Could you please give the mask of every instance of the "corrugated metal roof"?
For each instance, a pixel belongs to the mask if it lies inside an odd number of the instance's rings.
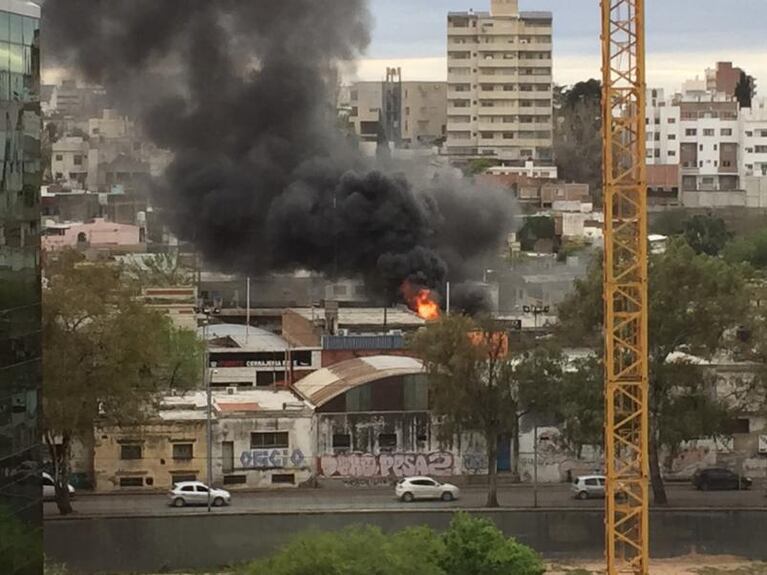
[[[348,360],[317,371],[298,381],[294,387],[301,395],[317,407],[323,405],[337,396],[349,390],[361,385],[384,378],[401,375],[411,375],[423,373],[423,364],[419,359],[403,356],[386,356],[382,355]]]

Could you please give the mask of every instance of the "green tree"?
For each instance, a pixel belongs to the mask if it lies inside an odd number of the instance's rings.
[[[271,557],[239,568],[238,575],[467,575],[541,575],[546,571],[541,558],[530,548],[506,537],[491,521],[460,513],[454,516],[448,529],[440,535],[427,527],[410,528],[391,534],[384,534],[380,529],[369,526],[352,527],[336,532],[309,532],[298,536]]]
[[[458,513],[453,518],[449,528],[444,535],[444,549],[441,562],[445,575],[544,575],[545,567],[540,557],[530,548],[504,536],[502,532],[488,519],[474,518],[465,513]]]
[[[513,475],[518,475],[520,419],[532,409],[542,393],[532,391],[543,381],[553,382],[553,374],[562,369],[554,356],[534,353],[515,358],[508,354],[507,343],[500,329],[490,320],[484,317],[476,320],[463,316],[451,316],[431,324],[417,333],[411,343],[413,351],[423,361],[430,380],[430,398],[432,411],[443,417],[439,434],[442,441],[451,441],[463,432],[475,432],[481,434],[485,442],[488,467],[488,482],[487,507],[497,507],[497,463],[499,438],[507,434],[511,439],[513,454]]]
[[[735,89],[735,96],[741,108],[751,108],[753,98],[756,93],[756,83],[753,77],[742,71],[738,82]]]
[[[709,215],[696,215],[686,220],[683,225],[683,235],[688,244],[699,254],[702,253],[712,256],[716,256],[720,253],[732,236],[722,218]]]
[[[601,128],[602,119],[601,102],[601,83],[597,80],[591,79],[584,82],[580,82],[568,89],[561,90],[555,99],[555,109],[554,150],[560,177],[566,180],[589,184],[594,194],[601,188],[602,172],[602,151]]]
[[[71,465],[71,441],[78,439],[90,445],[95,422],[111,425],[130,425],[144,422],[153,412],[158,394],[171,388],[189,388],[198,384],[201,347],[194,333],[175,329],[168,317],[136,301],[125,286],[119,268],[83,262],[77,252],[65,252],[49,263],[45,271],[47,284],[43,292],[43,366],[44,388],[43,433],[53,468],[56,487],[56,500],[61,514],[72,512],[66,485]]]
[[[767,271],[767,227],[752,234],[738,238],[730,242],[725,248],[723,253],[726,260],[732,264],[747,263],[761,272]]]
[[[443,545],[439,537],[431,529],[422,527],[411,528],[391,535],[384,534],[380,529],[370,526],[357,526],[334,532],[310,532],[300,535],[283,547],[273,556],[246,566],[239,571],[239,575],[298,575],[319,574],[368,575],[374,573],[378,575],[444,575],[439,563],[443,552]]]
[[[665,253],[652,256],[649,269],[649,355],[650,379],[649,397],[650,409],[650,461],[652,485],[656,503],[667,503],[659,457],[662,446],[672,452],[681,441],[726,432],[727,407],[712,394],[711,384],[703,375],[700,365],[678,358],[681,351],[703,357],[709,357],[729,344],[726,333],[746,322],[748,306],[744,280],[740,269],[718,258],[696,253],[683,239],[671,241]],[[594,309],[594,301],[601,301],[602,276],[600,267],[595,265],[589,276],[579,284],[559,309],[564,337],[572,340],[574,335],[591,333],[591,338],[596,338],[601,327],[603,307],[601,303]],[[678,410],[691,410],[683,414]]]

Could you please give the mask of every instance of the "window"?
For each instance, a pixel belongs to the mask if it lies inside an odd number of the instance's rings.
[[[595,478],[589,478],[585,480],[585,485],[590,486],[598,486],[598,480]]]
[[[715,150],[713,151],[718,151],[718,144],[714,144],[713,149]]]
[[[397,437],[395,433],[382,433],[378,435],[378,444],[380,450],[392,450],[396,449],[397,445]]]
[[[334,451],[338,449],[351,449],[351,434],[333,434],[332,439],[332,446]]]
[[[512,139],[514,138],[514,134],[510,132],[504,132],[503,135],[503,139]]]
[[[753,136],[753,132],[751,131],[746,131],[745,133],[746,137],[751,137]]]
[[[695,129],[686,129],[685,134],[687,136],[696,136],[697,134],[697,130]]]
[[[195,491],[199,493],[208,493],[208,491],[209,491],[207,487],[203,485],[196,485],[195,487]]]
[[[672,151],[668,151],[668,156],[671,157],[675,157],[676,155],[676,151],[670,150]]]
[[[271,477],[271,484],[295,484],[295,475],[291,473],[292,474],[273,474]]]
[[[675,124],[676,122],[676,118],[668,118],[667,120],[668,124]]]
[[[121,446],[120,455],[120,459],[125,460],[137,460],[142,459],[142,445],[138,444],[126,444]]]
[[[676,140],[676,135],[674,134],[669,134],[668,136],[668,140],[672,141]]]
[[[715,134],[715,130],[713,129],[704,129],[703,131],[703,135],[709,137],[714,136]]]
[[[171,473],[171,480],[173,484],[184,482],[194,481],[198,480],[196,474],[192,473]],[[187,488],[181,490],[191,491],[191,487]]]
[[[187,461],[193,459],[193,443],[179,443],[177,444],[173,444],[172,448],[173,456],[173,460],[183,460]]]
[[[223,485],[247,484],[247,475],[225,475],[223,481]]]
[[[699,147],[699,151],[703,151],[704,148],[703,144],[700,144]]]
[[[415,480],[411,481],[412,485],[433,487],[437,485],[433,480],[427,479],[418,479],[420,480]]]
[[[119,481],[120,487],[143,487],[144,482],[142,477],[122,477]]]
[[[194,492],[195,490],[195,486],[193,485],[185,485],[179,490],[182,492]]]
[[[55,160],[61,162],[59,161],[63,161],[63,154],[56,154],[55,156]]]
[[[721,136],[732,136],[732,129],[730,128],[722,128],[720,132]]]
[[[754,149],[756,154],[762,154],[767,153],[767,146],[763,145],[756,145]]]
[[[80,155],[74,155],[73,160],[74,165],[82,166],[82,156]]]
[[[289,436],[288,432],[251,432],[251,449],[268,448],[289,448]]]

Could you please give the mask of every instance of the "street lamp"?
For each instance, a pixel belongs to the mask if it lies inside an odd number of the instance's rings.
[[[203,353],[202,370],[203,384],[206,391],[206,399],[207,407],[206,411],[207,461],[207,509],[210,513],[212,505],[211,499],[212,479],[212,397],[209,370],[209,355],[207,335],[207,329],[210,322],[210,315],[219,315],[220,309],[203,306],[194,308],[198,318],[202,322],[204,349]]]
[[[524,313],[532,313],[534,316],[534,322],[535,328],[537,331],[538,323],[538,316],[540,315],[549,313],[551,307],[547,306],[543,306],[535,305],[534,306],[524,305],[523,308]]]

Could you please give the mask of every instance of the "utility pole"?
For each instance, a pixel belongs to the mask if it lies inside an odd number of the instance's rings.
[[[533,474],[533,484],[534,508],[538,508],[538,427],[537,422],[534,425],[533,452],[534,467]]]

